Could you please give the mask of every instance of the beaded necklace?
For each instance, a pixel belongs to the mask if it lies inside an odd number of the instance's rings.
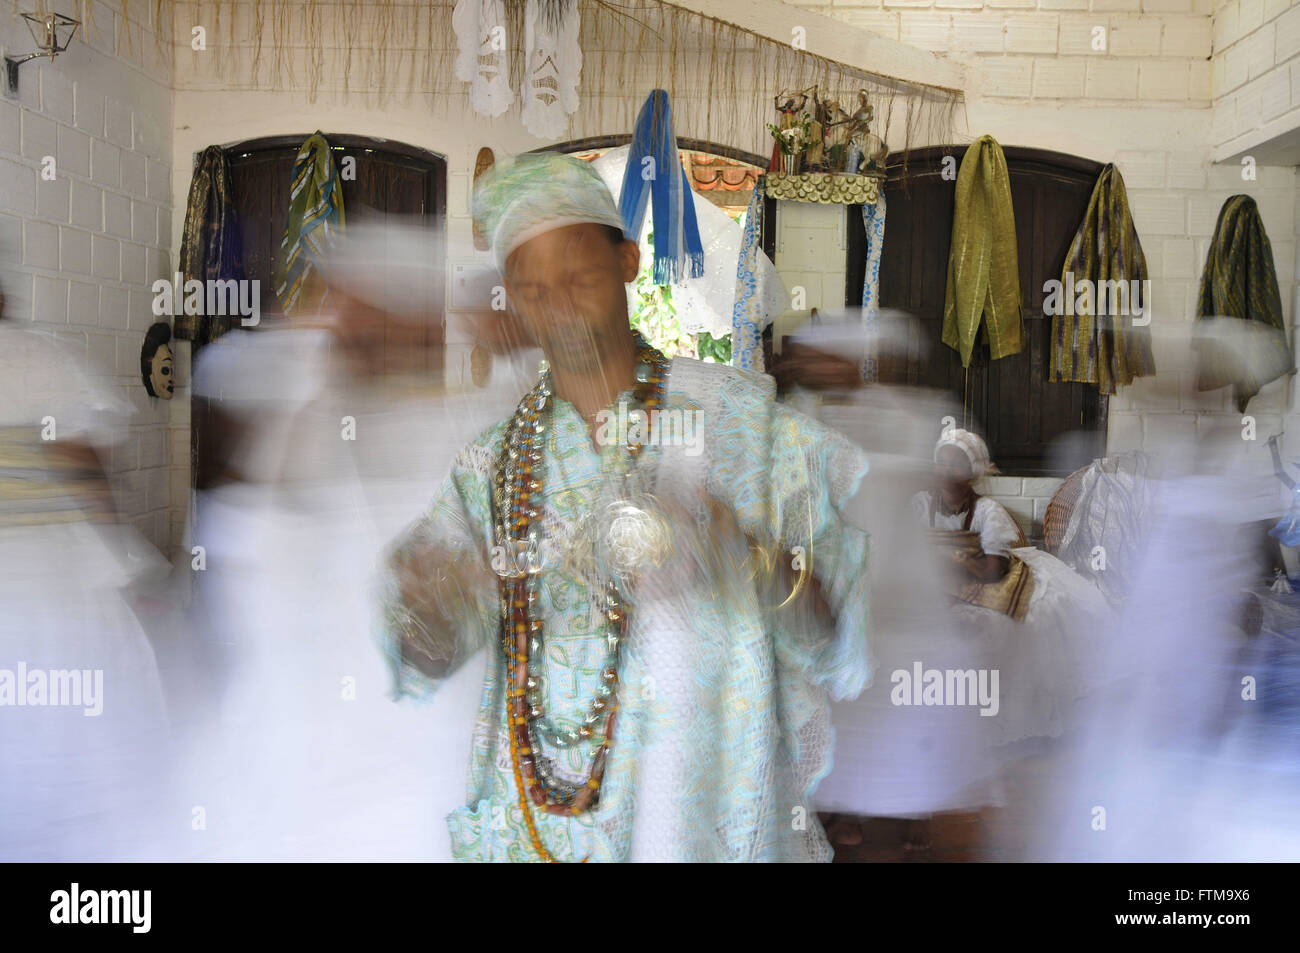
[[[506,712],[512,767],[520,806],[532,845],[543,860],[555,862],[539,836],[530,804],[555,816],[576,816],[596,806],[612,741],[618,702],[617,688],[621,647],[628,630],[628,609],[618,582],[609,577],[600,584],[606,628],[607,655],[588,714],[576,732],[559,732],[546,717],[542,703],[542,674],[543,622],[531,617],[542,567],[538,550],[545,435],[553,419],[553,389],[548,363],[543,361],[538,383],[522,400],[508,426],[496,470],[493,519],[495,544],[506,557],[500,567],[501,635],[506,671]],[[634,399],[648,415],[662,406],[668,359],[636,334],[637,367]],[[576,784],[557,778],[541,746],[570,747],[593,738],[598,739],[585,781]],[[644,446],[629,438],[626,450],[633,461],[638,460]]]

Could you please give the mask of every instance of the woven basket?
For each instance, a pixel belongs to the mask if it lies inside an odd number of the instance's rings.
[[[1049,502],[1045,512],[1043,522],[1044,544],[1049,553],[1056,554],[1070,521],[1073,509],[1080,493],[1084,474],[1088,469],[1088,465],[1078,469],[1065,478]]]

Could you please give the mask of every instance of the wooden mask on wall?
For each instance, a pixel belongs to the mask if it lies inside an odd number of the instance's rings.
[[[168,400],[173,399],[174,379],[173,356],[169,344],[171,337],[171,328],[166,322],[157,322],[148,329],[141,353],[140,363],[143,383],[150,396]]]

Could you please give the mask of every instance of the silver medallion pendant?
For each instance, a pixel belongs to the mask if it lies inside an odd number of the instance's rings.
[[[638,575],[662,565],[671,550],[670,526],[649,495],[609,501],[594,512],[594,542],[595,555],[602,569],[622,584],[628,583]]]

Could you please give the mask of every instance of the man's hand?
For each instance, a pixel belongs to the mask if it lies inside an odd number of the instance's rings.
[[[773,363],[769,373],[776,379],[779,390],[784,391],[794,384],[812,390],[851,389],[863,386],[858,365],[835,355],[803,345],[790,343],[785,346],[781,354]]]
[[[391,565],[398,582],[401,599],[408,616],[400,634],[403,658],[427,675],[436,677],[444,674],[455,660],[456,636],[459,627],[465,625],[467,614],[478,610],[473,597],[475,583],[482,585],[484,569],[479,560],[466,559],[464,554],[453,554],[431,540],[415,537],[402,546],[393,556]]]
[[[694,565],[707,588],[715,593],[736,592],[738,585],[776,594],[776,607],[808,606],[819,621],[826,623],[833,621],[833,612],[809,563],[805,571],[795,570],[793,553],[764,546],[743,531],[729,505],[713,496],[701,494],[702,512],[707,514],[707,520],[702,524],[680,504],[668,503],[665,507],[673,524],[675,550],[673,560],[682,565]],[[694,553],[687,551],[686,547],[693,547]]]

